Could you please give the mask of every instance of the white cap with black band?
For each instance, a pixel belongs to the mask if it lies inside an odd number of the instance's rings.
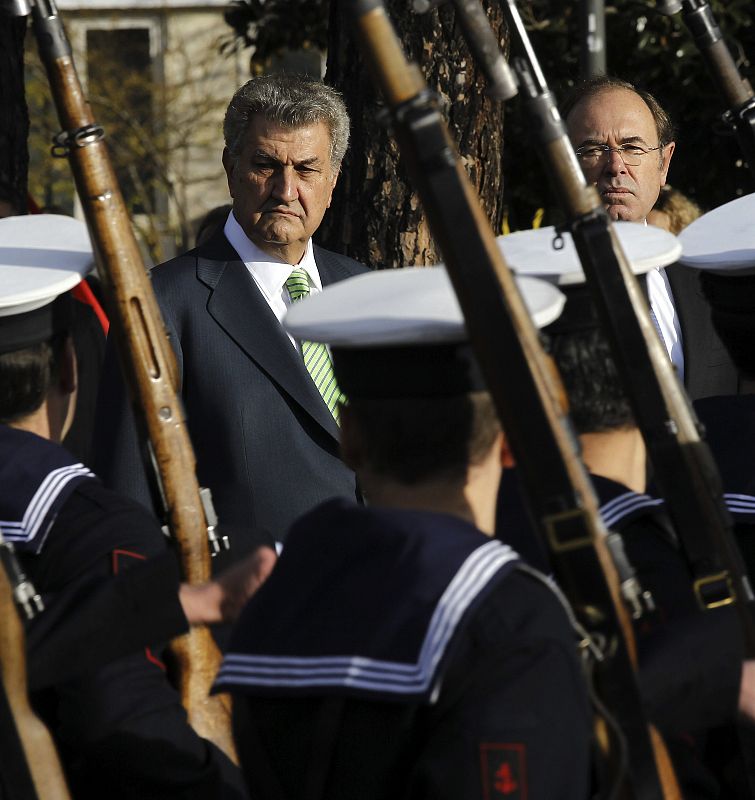
[[[66,293],[81,282],[93,265],[93,253],[86,227],[81,221],[58,215],[29,215],[0,219],[0,353],[13,352],[50,339],[70,327],[70,302]]]

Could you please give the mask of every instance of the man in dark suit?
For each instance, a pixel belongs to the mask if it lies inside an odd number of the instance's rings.
[[[322,376],[332,372],[327,351],[313,354],[286,334],[279,322],[293,298],[366,270],[353,260],[315,246],[311,240],[330,202],[349,136],[349,119],[339,94],[319,81],[288,75],[270,75],[249,80],[232,98],[225,118],[223,162],[234,207],[223,229],[196,249],[154,269],[153,284],[178,361],[179,381],[201,485],[211,488],[220,520],[268,532],[279,542],[294,519],[328,497],[356,494],[354,474],[340,461],[335,405],[340,392]],[[150,494],[137,439],[110,346],[99,403],[95,464],[106,482],[150,506]],[[249,541],[231,543],[236,555],[260,541],[250,533]],[[310,374],[304,360],[319,362],[320,374]]]
[[[602,76],[587,81],[577,88],[564,107],[564,115],[570,138],[588,182],[595,185],[611,219],[644,223],[664,184],[675,147],[673,126],[669,117],[652,95],[616,78]],[[737,373],[711,323],[710,310],[701,292],[697,276],[675,265],[665,270],[654,270],[648,277],[648,287],[652,312],[671,359],[678,370],[692,399],[715,395],[737,393],[738,384]]]

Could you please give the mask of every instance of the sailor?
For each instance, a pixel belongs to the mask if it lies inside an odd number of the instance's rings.
[[[105,489],[93,474],[59,445],[75,410],[76,360],[71,337],[73,289],[91,261],[91,251],[80,246],[67,218],[43,215],[0,219],[0,526],[4,539],[12,544],[21,565],[54,617],[45,612],[30,626],[32,685],[54,684],[31,695],[35,710],[51,729],[62,758],[74,798],[247,797],[239,772],[220,751],[194,733],[160,662],[160,645],[144,650],[144,643],[186,630],[187,622],[179,597],[176,570],[159,527],[140,506]],[[112,577],[153,556],[159,559],[133,583],[108,584]],[[113,637],[139,644],[105,667],[99,651],[123,652],[123,643],[113,645]],[[50,650],[34,631],[37,626],[55,634],[56,646]],[[85,648],[76,659],[78,674],[71,678],[71,641]],[[160,601],[152,608],[142,594]],[[188,612],[196,594],[183,606]]]
[[[740,395],[717,396],[696,401],[694,406],[720,471],[728,507],[734,524],[734,532],[751,580],[755,579],[755,462],[752,455],[755,448],[755,291],[755,235],[752,224],[755,207],[755,195],[750,194],[727,203],[697,219],[679,236],[683,249],[680,263],[698,273],[702,291],[711,308],[713,325],[741,376]],[[755,753],[755,727],[739,723],[736,737],[728,730],[721,731],[717,737],[718,747],[713,755],[719,764],[719,772],[725,770],[731,758],[730,753],[739,749],[744,753]],[[745,761],[750,795],[755,797],[755,766],[751,754]]]
[[[552,227],[500,237],[499,244],[509,262],[519,273],[551,279],[568,297],[561,317],[543,331],[565,386],[571,415],[600,504],[600,511],[607,528],[621,536],[627,560],[638,576],[649,602],[636,626],[640,656],[640,686],[650,717],[666,737],[685,797],[749,796],[746,789],[723,788],[715,774],[703,765],[704,750],[715,738],[710,735],[711,728],[735,720],[738,712],[754,717],[755,662],[744,661],[743,645],[734,609],[700,612],[692,590],[692,576],[660,498],[647,483],[648,466],[645,447],[596,312],[571,237],[564,233],[562,249],[552,248],[556,233]],[[615,223],[615,229],[635,273],[642,277],[651,269],[675,262],[682,250],[678,242],[669,233],[626,223]],[[512,532],[524,529],[524,517],[515,470],[506,470],[502,481],[498,517],[499,536],[509,543]],[[530,554],[532,561],[547,570],[547,554],[537,550]]]
[[[337,378],[349,400],[341,411],[343,457],[356,471],[369,503],[366,508],[338,498],[320,506],[294,524],[273,575],[242,612],[215,685],[234,696],[234,735],[250,790],[264,798],[489,798],[586,798],[589,793],[590,712],[566,602],[544,576],[523,565],[514,550],[491,538],[500,468],[510,455],[465,332],[461,313],[443,267],[383,271],[350,279],[292,308],[285,325],[294,337],[331,344]],[[527,294],[544,292],[539,322],[555,317],[561,298],[555,288],[526,283]]]
[[[751,576],[755,578],[755,460],[752,455],[755,444],[755,229],[752,222],[755,217],[755,194],[750,194],[727,203],[702,216],[688,227],[679,237],[683,250],[680,263],[699,273],[701,289],[711,307],[713,324],[743,379],[740,396],[728,395],[707,398],[695,402],[695,409],[706,432],[706,438],[718,463],[729,509],[733,518],[739,545]]]

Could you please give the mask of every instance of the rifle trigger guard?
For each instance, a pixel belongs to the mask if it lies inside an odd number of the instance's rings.
[[[104,129],[101,125],[95,124],[84,126],[75,131],[61,131],[53,137],[53,145],[51,149],[51,155],[56,158],[64,158],[68,156],[72,147],[82,148],[103,140],[105,135]]]

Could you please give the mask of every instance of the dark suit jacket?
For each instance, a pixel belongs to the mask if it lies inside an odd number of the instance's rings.
[[[338,495],[355,497],[355,475],[339,460],[338,427],[305,368],[302,361],[244,265],[221,231],[205,244],[152,270],[153,284],[178,361],[180,384],[190,436],[196,453],[199,484],[211,488],[219,519],[249,529],[252,541],[231,543],[236,555],[260,541],[253,529],[266,529],[281,542],[292,521],[324,500]],[[150,493],[113,347],[109,345],[98,405],[94,469],[107,484],[151,507]],[[367,270],[358,262],[315,246],[315,258],[324,286]]]
[[[685,377],[684,383],[691,400],[695,400],[715,395],[736,394],[738,390],[738,377],[737,372],[722,342],[715,331],[711,318],[711,310],[701,290],[698,271],[676,264],[666,269],[682,333]]]

